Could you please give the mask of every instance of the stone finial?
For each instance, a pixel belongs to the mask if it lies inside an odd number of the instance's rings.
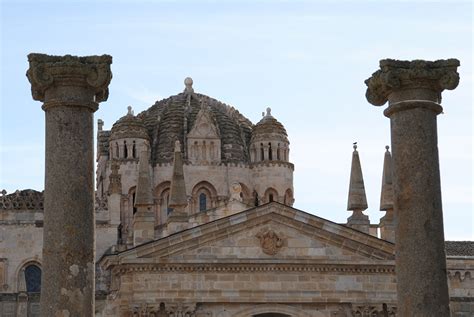
[[[98,127],[98,131],[102,131],[103,129],[104,121],[102,119],[98,119],[97,123]]]
[[[382,185],[381,193],[380,208],[381,212],[383,210],[385,211],[393,208],[393,200],[394,192],[393,194],[392,173],[392,159],[391,154],[389,150],[389,146],[385,146],[386,150],[384,158],[383,168]]]
[[[415,60],[411,61],[404,61],[389,59],[380,60],[380,69],[373,73],[371,77],[364,82],[367,86],[366,97],[369,102],[376,106],[381,106],[388,101],[392,103],[398,101],[399,96],[396,96],[397,92],[403,91],[409,94],[411,90],[423,90],[428,97],[426,99],[440,103],[441,99],[441,92],[446,89],[451,90],[457,87],[459,80],[459,74],[456,69],[460,64],[459,60],[455,59],[440,60],[434,61]],[[420,99],[418,98],[407,98],[410,99]]]
[[[28,55],[29,67],[26,75],[31,84],[32,95],[34,100],[45,101],[45,92],[49,89],[54,88],[59,94],[63,87],[73,86],[82,87],[90,94],[92,95],[95,102],[99,102],[106,101],[108,97],[108,86],[112,78],[112,73],[110,67],[112,61],[112,57],[108,55],[79,57],[70,55],[60,56],[55,56],[33,53]]]
[[[271,109],[272,108],[268,107],[266,109],[266,115],[267,117],[271,117],[272,116],[271,113]]]
[[[185,88],[184,92],[187,93],[193,93],[194,91],[194,89],[192,87],[193,83],[193,79],[190,77],[186,77],[184,81],[185,87]]]
[[[177,140],[175,141],[174,152],[181,152],[181,144],[179,140]]]
[[[134,114],[134,112],[132,106],[128,106],[127,109],[127,116],[133,116]]]
[[[349,190],[347,210],[358,211],[362,211],[368,208],[365,189],[360,161],[359,156],[357,149],[357,145],[353,144],[354,149],[352,157],[352,162],[351,169]]]
[[[149,166],[149,156],[148,147],[144,147],[141,152],[139,163],[138,180],[137,185],[135,202],[134,203],[135,207],[145,206],[149,206],[153,205],[152,187],[151,182],[151,178]]]

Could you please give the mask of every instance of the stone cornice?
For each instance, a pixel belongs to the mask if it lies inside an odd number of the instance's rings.
[[[395,265],[384,265],[378,264],[374,265],[366,264],[367,265],[353,264],[314,264],[306,263],[302,264],[286,263],[253,263],[245,264],[221,263],[217,264],[195,263],[182,264],[180,263],[153,263],[151,264],[120,264],[112,269],[112,274],[122,274],[138,272],[157,272],[164,273],[168,272],[172,273],[207,272],[219,272],[223,273],[230,272],[235,273],[244,272],[313,272],[345,274],[395,274]]]
[[[380,69],[373,73],[371,77],[364,82],[367,86],[366,97],[370,103],[376,106],[380,106],[386,103],[390,94],[395,91],[406,89],[426,89],[434,91],[439,94],[446,89],[451,90],[457,87],[459,80],[459,74],[456,69],[460,64],[459,60],[453,59],[430,61],[419,60],[409,61],[402,61],[390,59],[385,59],[380,61]]]
[[[108,86],[112,77],[110,66],[112,62],[112,57],[108,55],[80,57],[68,55],[62,56],[54,56],[33,53],[28,55],[28,60],[30,66],[26,74],[32,86],[32,95],[34,100],[45,101],[45,91],[54,86],[72,86],[85,87],[93,91],[95,98],[94,102],[101,102],[107,100],[108,96]]]

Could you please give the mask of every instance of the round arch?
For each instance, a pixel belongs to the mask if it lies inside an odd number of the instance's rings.
[[[268,188],[267,188],[264,194],[264,203],[267,203],[273,201],[279,202],[279,198],[278,193],[275,188],[270,187]]]
[[[42,272],[42,265],[38,257],[36,255],[35,257],[26,259],[21,262],[18,266],[15,273],[15,278],[16,276],[14,283],[15,283],[14,288],[16,288],[16,292],[26,292],[26,287],[25,270],[27,267],[32,265],[37,266]]]
[[[289,187],[285,192],[284,198],[284,202],[283,202],[285,205],[292,206],[294,202],[293,193],[293,192]]]
[[[288,315],[291,317],[314,317],[306,312],[298,308],[291,306],[279,304],[263,304],[259,305],[244,309],[236,313],[233,317],[252,317],[255,315],[269,313],[274,313]]]
[[[193,187],[191,195],[191,211],[195,212],[199,212],[202,208],[200,208],[200,203],[203,203],[200,200],[200,195],[202,194],[206,195],[206,209],[208,209],[216,206],[217,202],[217,192],[214,186],[210,183],[206,181],[200,181]]]
[[[168,208],[169,198],[171,183],[170,181],[164,181],[155,187],[154,194],[156,205],[156,223],[161,224],[165,223],[168,215]]]

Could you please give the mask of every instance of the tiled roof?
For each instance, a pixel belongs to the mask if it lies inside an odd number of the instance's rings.
[[[446,255],[449,256],[474,256],[474,241],[446,241],[445,243],[446,251]]]

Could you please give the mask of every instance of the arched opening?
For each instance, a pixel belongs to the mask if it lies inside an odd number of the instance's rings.
[[[126,141],[124,141],[124,157],[125,159],[128,158],[128,150]]]
[[[119,158],[119,146],[117,142],[115,144],[115,157],[118,158]]]
[[[156,224],[162,224],[166,222],[168,214],[172,211],[169,207],[170,191],[170,184],[169,180],[161,183],[156,187],[154,192],[154,196],[157,201],[156,216]]]
[[[132,148],[132,156],[133,158],[137,158],[136,143],[137,142],[133,141]]]
[[[264,150],[263,143],[261,143],[260,146],[260,160],[263,161],[264,161]]]
[[[41,290],[41,270],[38,266],[34,264],[29,264],[25,269],[25,273],[26,291],[29,293],[39,293]]]
[[[278,192],[273,188],[269,188],[265,191],[264,198],[264,203],[266,203],[274,201],[279,201],[278,197]]]
[[[199,195],[199,211],[205,211],[207,208],[207,197],[205,193],[203,192],[202,191]]]
[[[272,148],[271,143],[268,143],[269,149],[268,148],[269,154],[269,160],[273,160]]]
[[[214,186],[210,183],[206,181],[201,181],[194,186],[192,192],[192,202],[191,209],[195,212],[201,212],[215,207],[217,199],[217,192]]]
[[[293,194],[291,189],[287,189],[285,192],[284,198],[284,202],[282,202],[286,205],[291,206],[293,205],[294,198],[293,200]]]
[[[136,195],[135,191],[133,191],[132,196],[132,210],[134,215],[137,211],[137,209],[135,205]]]

